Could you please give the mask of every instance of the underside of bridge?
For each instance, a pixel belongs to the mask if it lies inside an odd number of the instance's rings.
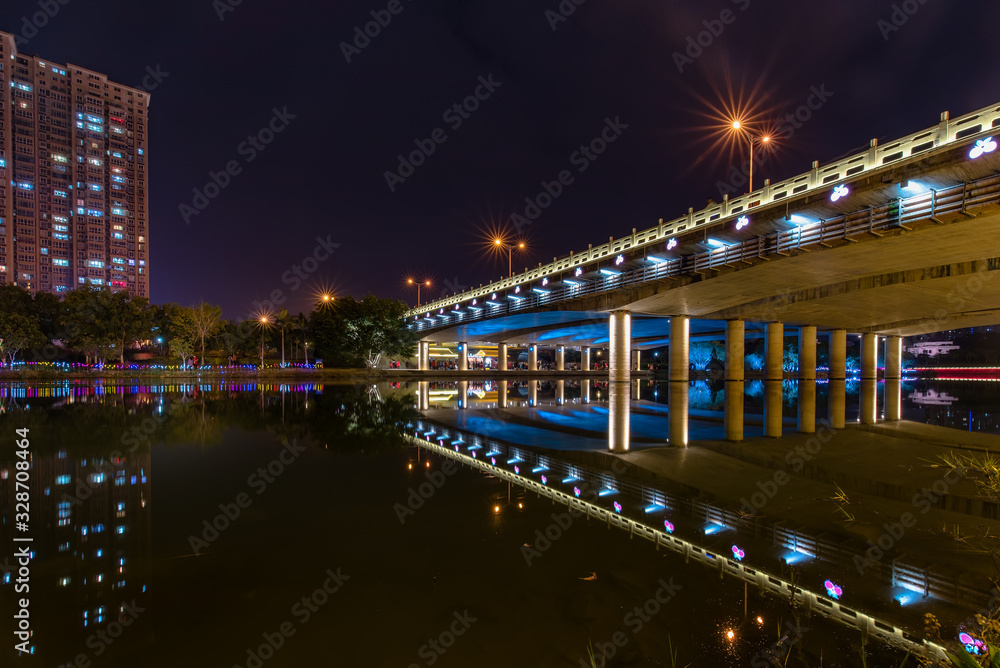
[[[1000,323],[1000,208],[993,206],[972,217],[960,214],[884,234],[796,253],[778,260],[729,265],[700,275],[672,278],[563,302],[538,310],[438,329],[423,335],[426,341],[488,341],[600,347],[608,343],[608,313],[623,309],[632,313],[632,341],[635,348],[650,348],[668,344],[669,316],[685,315],[691,318],[691,337],[724,334],[727,319],[761,323],[779,321],[792,328],[804,325],[862,333],[905,336]]]

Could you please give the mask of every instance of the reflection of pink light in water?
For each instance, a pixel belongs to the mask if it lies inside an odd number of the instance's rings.
[[[665,520],[664,523],[665,529],[667,533],[673,533],[674,531],[674,526],[669,520]]]
[[[547,478],[544,474],[543,476],[542,474],[541,479],[542,484],[547,484]]]
[[[959,634],[959,640],[964,646],[967,652],[974,655],[985,654],[986,650],[986,644],[981,640],[976,639],[964,632]]]
[[[614,509],[617,513],[621,513],[622,507],[620,503],[616,501],[615,501],[613,505],[614,505]]]
[[[457,445],[455,445],[454,448],[457,453],[459,450],[459,446]]]
[[[843,592],[842,588],[834,583],[830,580],[825,580],[824,585],[827,591],[828,595],[835,599],[839,599],[842,596]]]
[[[737,546],[733,544],[732,549],[734,558],[738,561],[742,561],[745,556],[745,552]]]
[[[519,467],[515,465],[514,469],[516,474],[519,474]]]
[[[576,497],[579,497],[581,493],[581,491],[578,487],[574,487],[573,490]]]
[[[472,453],[472,457],[475,458],[477,458],[477,454],[474,450]]]

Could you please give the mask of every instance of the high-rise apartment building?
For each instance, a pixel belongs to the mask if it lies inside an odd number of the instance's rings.
[[[62,65],[38,57],[18,53],[13,35],[0,32],[0,207],[0,282],[17,284],[30,290],[61,293],[85,284],[107,286],[116,291],[125,290],[136,296],[149,297],[149,242],[147,170],[147,114],[149,93],[109,81],[107,76],[73,65]]]

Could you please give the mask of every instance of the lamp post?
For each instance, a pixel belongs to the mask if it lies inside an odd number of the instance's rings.
[[[512,251],[516,248],[522,251],[525,247],[525,243],[521,242],[514,244],[507,245],[502,238],[495,238],[494,243],[497,247],[508,252],[508,259],[509,277],[512,277]]]
[[[420,298],[421,284],[428,286],[432,285],[430,280],[420,281],[416,281],[412,278],[408,278],[406,282],[410,285],[416,285],[417,291],[417,302],[416,307],[419,308],[421,299]]]
[[[745,133],[748,141],[750,154],[749,176],[748,187],[748,193],[753,193],[753,171],[754,143],[760,144],[769,143],[771,138],[767,135],[755,136],[745,129],[740,121],[737,120],[732,123],[733,130],[741,134]]]
[[[264,365],[264,339],[265,329],[268,323],[268,317],[265,315],[260,317],[262,335],[261,333],[260,369],[262,370]]]
[[[161,358],[163,354],[162,351],[162,344],[163,340],[162,337],[157,337],[157,341],[159,345],[160,352],[160,356]]]

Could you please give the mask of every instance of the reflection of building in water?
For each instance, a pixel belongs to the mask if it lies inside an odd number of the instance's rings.
[[[914,344],[906,349],[907,351],[916,356],[923,355],[930,357],[946,354],[950,352],[959,350],[961,347],[952,341],[927,341]]]
[[[925,391],[914,391],[907,398],[915,404],[929,405],[948,406],[959,400],[958,398],[950,395],[946,392],[938,392],[932,388]]]
[[[50,624],[64,632],[71,628],[104,628],[120,615],[123,604],[139,598],[145,590],[151,555],[150,453],[147,447],[144,451],[113,458],[71,455],[65,450],[32,458],[29,535],[33,538],[32,592],[35,597],[53,602],[37,608],[53,615]],[[14,545],[15,483],[16,471],[11,463],[0,469],[0,543]],[[4,587],[13,585],[9,576],[4,576]]]

